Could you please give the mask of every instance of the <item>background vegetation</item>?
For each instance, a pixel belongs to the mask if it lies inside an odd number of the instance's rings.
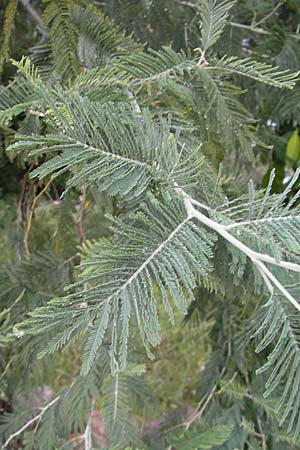
[[[31,450],[124,448],[157,449],[299,449],[300,359],[298,312],[277,292],[270,299],[260,277],[246,257],[205,229],[201,237],[214,251],[205,253],[203,244],[182,236],[183,245],[193,242],[191,253],[200,266],[214,266],[209,274],[188,269],[175,246],[166,257],[178,268],[178,287],[157,276],[148,288],[142,278],[137,296],[141,304],[144,335],[140,340],[137,322],[121,332],[118,362],[113,354],[114,325],[103,327],[110,332],[88,352],[90,338],[95,335],[93,310],[103,292],[114,292],[115,285],[105,279],[92,299],[93,275],[106,274],[105,256],[115,271],[116,284],[135,261],[150,249],[157,220],[166,240],[171,226],[164,214],[169,207],[171,225],[179,224],[185,208],[168,190],[178,186],[199,200],[210,216],[224,225],[254,219],[257,210],[266,208],[266,217],[282,218],[287,204],[292,211],[292,226],[287,221],[266,229],[259,228],[241,229],[242,240],[254,250],[299,264],[299,163],[300,83],[297,73],[300,67],[300,1],[260,0],[221,1],[205,0],[108,0],[101,2],[82,0],[0,0],[1,49],[0,54],[0,368],[0,441],[4,448]],[[148,172],[116,164],[109,154],[100,158],[94,151],[101,146],[146,165]],[[160,328],[160,344],[151,349],[155,360],[148,359],[144,348],[158,343],[154,309],[142,302],[156,297]],[[299,273],[293,279],[278,272],[278,278],[297,300],[299,289]],[[117,305],[109,320],[118,327],[127,313]],[[140,231],[143,247],[122,247],[133,241]],[[173,269],[158,261],[173,282],[177,277]],[[76,323],[76,310],[89,308],[89,320],[82,315]],[[172,296],[179,307],[172,312],[166,305]],[[72,284],[66,306],[65,287]],[[112,216],[118,218],[112,229]],[[171,288],[166,294],[162,285]]]

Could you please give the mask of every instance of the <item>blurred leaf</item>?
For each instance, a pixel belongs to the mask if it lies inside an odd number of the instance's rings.
[[[289,167],[294,166],[294,165],[298,160],[300,156],[300,140],[298,127],[293,133],[289,139],[287,145],[286,154],[287,162],[287,166]]]

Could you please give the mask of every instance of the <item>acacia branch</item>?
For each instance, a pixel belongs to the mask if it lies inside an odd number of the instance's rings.
[[[279,261],[269,255],[257,252],[253,250],[229,233],[225,226],[209,218],[198,210],[194,208],[193,203],[197,203],[181,189],[175,186],[175,190],[179,195],[183,196],[185,206],[189,218],[195,218],[203,224],[216,232],[247,256],[250,259],[261,274],[272,295],[274,285],[283,294],[298,311],[300,311],[300,305],[266,266],[265,263],[272,264],[291,271],[300,272],[300,265],[285,261]]]

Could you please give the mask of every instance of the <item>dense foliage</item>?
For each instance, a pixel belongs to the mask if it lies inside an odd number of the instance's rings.
[[[102,2],[83,0],[2,0],[0,56],[0,133],[1,139],[0,170],[0,325],[0,442],[3,448],[34,450],[83,449],[263,449],[277,450],[300,449],[300,184],[300,134],[300,93],[299,2],[274,0],[109,0]]]

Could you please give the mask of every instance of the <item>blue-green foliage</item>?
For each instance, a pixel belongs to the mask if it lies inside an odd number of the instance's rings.
[[[48,30],[44,40],[32,50],[32,61],[27,56],[14,63],[18,71],[14,80],[0,91],[0,126],[19,129],[6,153],[29,167],[30,174],[25,174],[18,214],[27,216],[15,262],[0,271],[0,288],[5,307],[0,316],[1,323],[0,350],[8,348],[9,361],[0,380],[0,393],[7,391],[6,373],[11,374],[18,389],[26,370],[34,369],[24,389],[30,395],[29,385],[36,375],[38,386],[62,351],[77,355],[63,387],[36,412],[24,398],[13,397],[19,410],[2,416],[1,439],[7,449],[21,437],[26,450],[72,448],[71,433],[78,433],[87,450],[92,449],[92,412],[100,406],[109,443],[123,449],[128,445],[144,448],[206,449],[259,448],[285,449],[296,443],[300,431],[299,306],[300,241],[299,170],[288,174],[289,180],[283,193],[273,194],[275,172],[271,172],[265,190],[257,190],[251,180],[246,195],[238,185],[247,175],[256,145],[266,148],[257,120],[253,99],[259,96],[261,82],[281,104],[285,101],[276,89],[293,89],[300,77],[286,68],[287,55],[297,55],[296,34],[291,34],[273,61],[264,61],[259,49],[222,52],[229,27],[244,28],[229,19],[238,2],[213,0],[178,2],[177,16],[184,17],[184,46],[173,46],[168,2],[112,2],[105,9],[113,12],[117,22],[123,13],[125,29],[133,25],[126,13],[134,10],[142,21],[153,16],[167,23],[163,42],[153,50],[133,38],[152,34],[157,26],[149,21],[143,34],[137,23],[130,36],[95,7],[81,2],[47,0],[43,15]],[[193,412],[169,424],[162,419],[153,437],[141,436],[139,430],[152,401],[151,392],[141,375],[147,370],[140,362],[146,352],[153,359],[154,348],[160,344],[162,334],[160,317],[165,314],[173,325],[178,311],[188,319],[209,322],[209,337],[204,336],[212,357],[198,372],[202,382],[193,391],[203,396]],[[61,203],[62,218],[49,227],[42,252],[34,239],[27,241],[34,221],[50,220],[47,211],[35,210],[35,203],[46,190],[53,208]],[[90,202],[104,207],[96,228],[105,227],[94,241],[84,234]],[[282,123],[297,118],[297,101],[293,97],[294,112],[285,106],[273,110]],[[60,232],[71,224],[78,228],[79,241],[67,247],[67,235]],[[24,202],[29,177],[34,187],[28,206]],[[263,10],[266,22],[279,8]],[[62,212],[71,205],[75,209],[66,217]],[[272,41],[269,31],[255,30]],[[243,1],[242,10],[251,11],[252,6]],[[256,354],[247,346],[255,339]],[[79,262],[75,273],[68,265]],[[281,424],[287,427],[286,434],[278,430]],[[294,57],[290,68],[297,69]]]

